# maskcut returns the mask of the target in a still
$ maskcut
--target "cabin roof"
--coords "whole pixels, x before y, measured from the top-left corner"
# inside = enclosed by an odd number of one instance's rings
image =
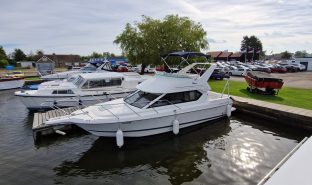
[[[159,74],[156,74],[155,77],[144,81],[141,84],[137,85],[137,89],[141,90],[145,92],[154,93],[160,93],[158,94],[169,93],[180,92],[194,90],[202,89],[204,87],[203,86],[200,82],[196,82],[193,78],[189,78],[172,76]]]
[[[125,76],[121,73],[113,72],[100,72],[98,73],[84,73],[79,75],[81,76],[85,79],[101,79],[116,78],[121,78]]]

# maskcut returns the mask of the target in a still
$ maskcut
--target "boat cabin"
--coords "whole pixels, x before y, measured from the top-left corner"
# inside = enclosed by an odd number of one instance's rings
[[[98,74],[92,73],[90,74],[83,74],[79,75],[77,79],[74,81],[72,82],[78,87],[79,87],[84,90],[93,89],[97,89],[106,87],[121,86],[124,79],[123,75],[119,74],[104,74],[106,73]]]

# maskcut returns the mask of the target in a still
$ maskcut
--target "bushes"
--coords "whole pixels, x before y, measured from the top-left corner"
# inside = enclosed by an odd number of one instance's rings
[[[8,65],[9,65],[8,61],[6,59],[2,59],[1,61],[0,59],[0,68],[3,68],[7,66]]]

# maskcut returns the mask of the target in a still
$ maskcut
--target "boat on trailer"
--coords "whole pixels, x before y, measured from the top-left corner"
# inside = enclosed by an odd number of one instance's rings
[[[78,110],[68,115],[49,119],[45,125],[55,125],[74,124],[91,133],[97,136],[108,137],[116,137],[116,143],[120,148],[124,143],[124,137],[138,137],[149,136],[168,132],[172,132],[177,135],[181,129],[224,117],[228,117],[231,115],[232,101],[230,96],[212,92],[210,87],[207,82],[217,65],[207,63],[194,63],[190,64],[176,73],[157,72],[155,76],[137,85],[137,90],[126,97],[90,106],[86,108]],[[175,56],[181,57],[183,63],[188,63],[188,59],[192,57],[199,57],[207,59],[206,55],[202,53],[192,52],[177,52],[169,54],[161,58],[167,66],[166,57]],[[190,73],[191,69],[195,69],[197,65],[206,65],[210,66],[202,75]],[[170,72],[170,67],[168,66]]]
[[[0,80],[0,90],[4,90],[13,89],[19,88],[23,86],[25,82],[24,78],[20,77],[17,77],[8,76],[4,77],[1,77]]]
[[[262,72],[254,71],[250,71],[245,75],[245,79],[248,85],[247,90],[250,92],[255,93],[253,92],[271,95],[276,95],[282,87],[284,82],[283,81],[282,79],[272,77],[270,74]]]

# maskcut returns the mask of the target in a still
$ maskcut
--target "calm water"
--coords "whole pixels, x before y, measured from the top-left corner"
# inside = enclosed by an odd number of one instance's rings
[[[251,119],[242,119],[241,115],[234,116],[229,120],[223,120],[185,130],[179,135],[167,134],[158,136],[136,139],[127,139],[122,150],[116,147],[114,139],[100,138],[88,134],[79,130],[66,136],[59,136],[51,138],[44,138],[39,144],[34,144],[31,129],[33,115],[12,95],[14,91],[1,91],[0,97],[0,184],[78,184],[185,184],[255,184],[281,160],[302,138],[309,134],[292,129],[277,129],[257,123]]]

